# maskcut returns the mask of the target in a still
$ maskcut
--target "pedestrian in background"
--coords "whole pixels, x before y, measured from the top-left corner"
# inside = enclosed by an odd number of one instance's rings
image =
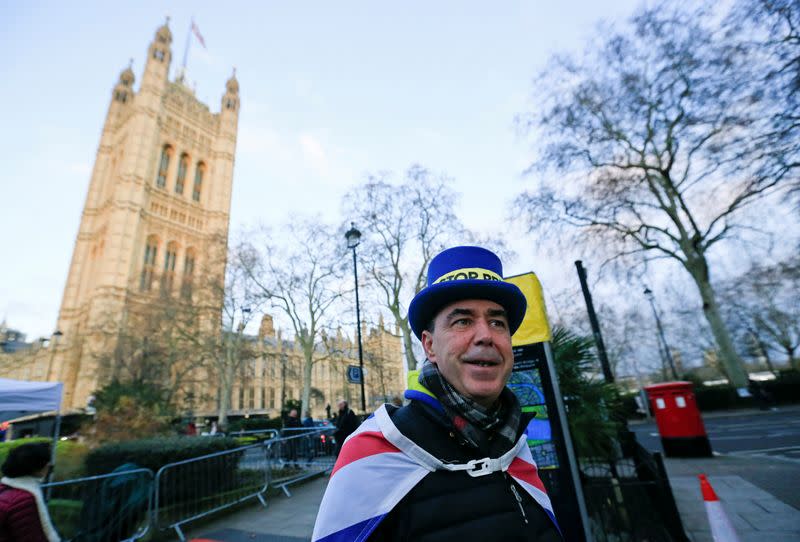
[[[297,409],[291,409],[284,421],[284,429],[290,429],[290,431],[286,431],[282,436],[289,439],[286,442],[286,454],[285,459],[287,462],[291,462],[294,467],[297,467],[299,440],[301,440],[301,432],[297,431],[298,428],[302,428],[302,424],[299,418]]]
[[[47,507],[41,491],[41,482],[47,475],[51,466],[51,446],[47,443],[33,443],[21,445],[11,450],[2,467],[3,476],[0,480],[0,542],[59,542],[60,538],[51,521]]]
[[[310,463],[314,458],[316,454],[315,440],[319,438],[317,434],[313,432],[315,425],[312,417],[310,411],[306,410],[305,412],[305,416],[302,422],[302,426],[308,430],[308,434],[304,438],[305,455],[307,463]]]
[[[345,400],[338,401],[338,414],[335,422],[336,430],[334,434],[336,441],[336,455],[338,456],[345,439],[357,429],[359,425],[358,419]]]

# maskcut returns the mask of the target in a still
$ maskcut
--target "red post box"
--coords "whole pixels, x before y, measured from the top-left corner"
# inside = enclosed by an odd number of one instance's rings
[[[681,381],[657,384],[644,387],[649,397],[652,412],[654,412],[665,455],[669,457],[710,457],[712,452],[701,415],[697,406],[691,383]]]

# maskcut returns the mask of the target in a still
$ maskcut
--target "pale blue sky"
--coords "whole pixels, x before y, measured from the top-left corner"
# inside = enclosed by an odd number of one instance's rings
[[[404,169],[414,161],[451,175],[463,196],[459,213],[468,225],[486,233],[503,230],[509,201],[526,186],[521,176],[532,142],[517,136],[513,116],[534,106],[527,101],[532,78],[553,51],[582,49],[597,21],[624,19],[640,1],[571,2],[225,2],[3,2],[0,6],[0,107],[3,174],[0,184],[0,231],[4,231],[4,255],[0,269],[0,318],[34,338],[53,331],[102,123],[117,76],[133,57],[138,89],[147,46],[167,13],[174,36],[172,74],[179,67],[192,15],[205,38],[207,51],[194,42],[189,59],[189,80],[196,82],[196,95],[217,112],[226,79],[236,65],[242,101],[231,219],[232,231],[242,224],[283,222],[293,212],[318,212],[338,222],[340,196],[369,171]],[[546,270],[530,239],[514,236],[508,242],[521,256],[506,272],[510,274],[533,269],[547,277],[573,273],[571,257]]]

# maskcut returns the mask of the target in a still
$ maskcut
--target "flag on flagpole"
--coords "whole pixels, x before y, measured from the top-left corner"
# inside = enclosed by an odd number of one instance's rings
[[[192,20],[191,30],[199,42],[204,48],[205,49],[207,49],[204,39],[200,32],[198,27],[194,21]]]

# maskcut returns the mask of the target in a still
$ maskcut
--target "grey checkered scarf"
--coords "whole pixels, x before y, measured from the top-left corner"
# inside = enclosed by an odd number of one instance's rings
[[[443,377],[436,364],[426,360],[420,372],[419,383],[436,396],[442,405],[453,426],[469,444],[478,449],[498,456],[507,451],[516,443],[517,432],[520,421],[520,405],[514,393],[506,387],[502,390],[498,403],[490,408],[486,408],[457,392],[447,380]]]

